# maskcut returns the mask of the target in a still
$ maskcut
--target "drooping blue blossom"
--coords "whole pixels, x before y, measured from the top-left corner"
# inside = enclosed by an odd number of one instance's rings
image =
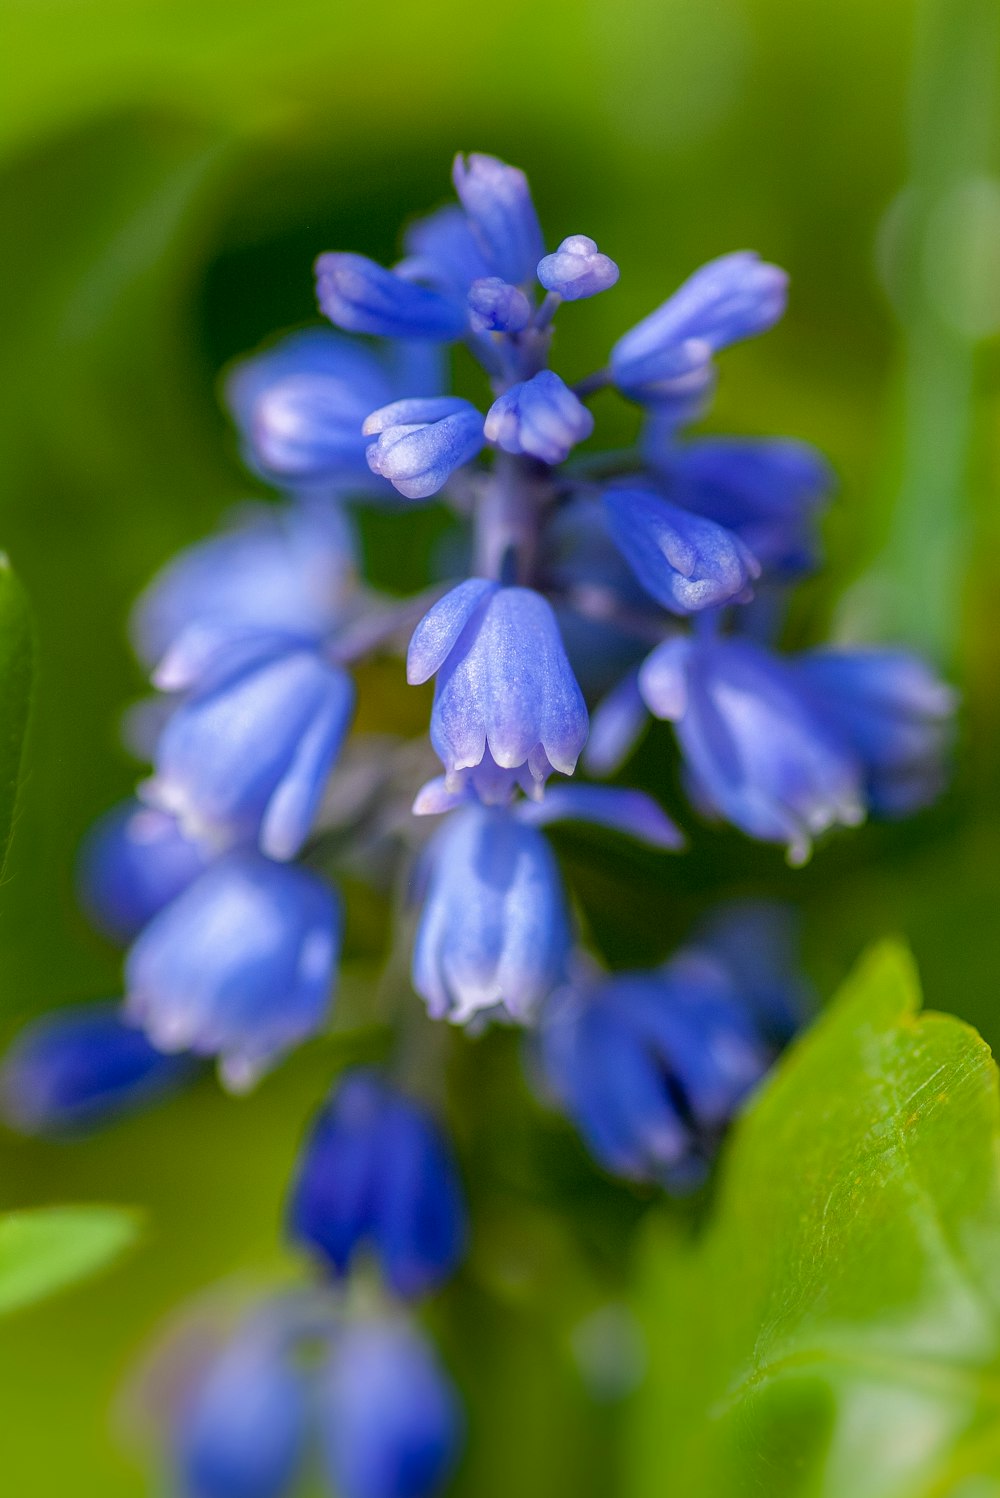
[[[357,1070],[342,1079],[315,1124],[301,1156],[289,1208],[289,1227],[292,1237],[318,1255],[335,1276],[343,1277],[366,1249],[377,1258],[386,1283],[396,1295],[410,1299],[437,1288],[455,1271],[464,1249],[466,1230],[462,1190],[451,1147],[433,1117],[421,1106],[402,1095],[372,1071]]]
[[[462,337],[467,327],[467,311],[456,300],[385,269],[366,257],[351,253],[326,253],[319,256],[315,265],[317,298],[321,310],[335,326],[349,332],[392,338],[450,342]]]
[[[340,940],[341,912],[331,886],[304,868],[274,863],[256,854],[233,853],[214,864],[146,927],[128,955],[126,966],[126,1004],[128,1017],[143,1028],[154,1045],[166,1052],[190,1051],[198,1055],[216,1056],[224,1083],[235,1091],[248,1087],[287,1050],[319,1031],[328,1017]]]
[[[523,172],[489,155],[471,152],[467,157],[457,154],[453,167],[453,183],[480,247],[493,274],[513,285],[523,285],[534,277],[536,267],[544,252],[544,242],[527,179]]]
[[[678,507],[647,488],[621,486],[607,489],[603,501],[611,535],[648,594],[671,612],[682,616],[731,602],[742,602],[752,596],[752,584],[760,574],[760,564],[738,535],[711,520]]]
[[[450,397],[398,401],[373,412],[366,417],[362,430],[366,438],[376,437],[366,448],[367,463],[372,472],[386,479],[408,499],[423,499],[437,493],[445,484],[453,471],[477,456],[485,441],[482,414],[467,401]]]
[[[142,1032],[124,1020],[120,1005],[102,1002],[51,1012],[26,1026],[16,1038],[0,1066],[0,1111],[7,1125],[24,1134],[58,1136],[90,1131],[167,1095],[188,1080],[192,1070],[184,1058],[164,1055],[150,1044]]]
[[[505,800],[524,767],[539,786],[553,769],[571,775],[587,735],[587,709],[564,651],[551,605],[539,594],[527,588],[506,587],[475,577],[453,589],[431,609],[414,632],[408,653],[407,678],[414,685],[437,675],[430,737],[449,777],[471,779],[487,800]],[[495,774],[497,767],[509,773],[506,779]]]
[[[573,446],[590,436],[594,427],[593,414],[552,370],[542,370],[530,379],[513,384],[494,401],[485,419],[485,437],[509,454],[529,456],[551,466],[563,462]]]
[[[522,291],[497,277],[483,277],[472,282],[468,295],[471,328],[477,333],[519,333],[527,327],[533,315],[531,303]]]
[[[141,787],[145,800],[176,816],[185,832],[219,849],[254,841],[271,858],[286,859],[296,856],[310,830],[325,786],[348,729],[355,704],[352,678],[309,645],[265,635],[217,662],[216,670],[182,701],[165,726],[157,748],[155,775]]]
[[[711,382],[711,358],[720,348],[767,331],[784,313],[787,291],[787,275],[750,252],[735,252],[703,265],[661,306],[622,337],[612,348],[610,366],[614,383],[625,395],[650,404],[701,387]]]
[[[584,235],[573,235],[563,240],[555,253],[545,256],[537,265],[537,278],[544,288],[568,301],[572,301],[590,297],[612,287],[619,280],[619,268],[608,256],[600,252],[594,240]]]
[[[432,1347],[410,1322],[389,1318],[363,1321],[346,1327],[334,1343],[318,1388],[318,1415],[325,1466],[338,1498],[433,1498],[445,1484],[457,1459],[462,1433],[461,1413],[454,1390]]]
[[[505,811],[471,804],[451,813],[424,853],[422,907],[414,946],[412,975],[414,987],[427,1004],[431,1016],[464,1023],[480,1012],[501,1008],[516,1021],[529,1022],[542,1001],[562,979],[570,944],[570,925],[565,895],[555,858],[543,834]]]
[[[110,810],[91,829],[82,849],[78,874],[79,899],[93,926],[122,946],[128,944],[153,916],[193,881],[206,867],[210,857],[204,847],[184,836],[175,817],[131,799]]]

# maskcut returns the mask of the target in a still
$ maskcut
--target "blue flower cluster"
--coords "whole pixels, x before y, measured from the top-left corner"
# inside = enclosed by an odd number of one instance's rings
[[[316,264],[316,298],[330,326],[295,333],[236,366],[225,389],[247,467],[283,497],[240,510],[221,533],[183,553],[155,579],[136,605],[131,636],[157,694],[138,719],[153,767],[134,800],[105,818],[83,853],[82,900],[96,926],[127,948],[123,1004],[71,1012],[26,1032],[8,1058],[3,1081],[8,1116],[21,1128],[53,1132],[89,1126],[183,1080],[191,1057],[213,1058],[226,1087],[241,1090],[328,1023],[342,939],[331,836],[357,787],[343,767],[358,688],[351,668],[380,650],[404,654],[410,684],[434,683],[429,739],[441,773],[412,777],[418,758],[370,746],[367,793],[383,809],[405,797],[415,815],[391,818],[390,845],[408,865],[416,918],[411,981],[433,1019],[528,1026],[547,1093],[572,1117],[600,1165],[625,1178],[683,1189],[702,1178],[722,1131],[796,1024],[798,986],[766,911],[721,912],[657,970],[602,976],[586,956],[547,827],[562,820],[589,823],[675,854],[686,839],[645,791],[572,779],[580,764],[598,780],[620,769],[652,716],[672,724],[686,790],[697,817],[725,821],[801,863],[828,830],[925,806],[942,788],[954,701],[928,666],[904,651],[832,647],[785,655],[776,644],[787,590],[819,564],[817,520],[833,484],[825,460],[788,438],[689,436],[711,402],[722,351],[770,329],[785,311],[786,276],[748,251],[710,261],[616,343],[602,368],[572,386],[549,366],[558,309],[614,288],[619,268],[587,235],[572,234],[548,254],[524,173],[486,154],[455,160],[455,202],[408,227],[402,260],[388,269],[357,253],[322,253]],[[438,1125],[384,1075],[364,1070],[343,1078],[306,1144],[292,1195],[290,1233],[336,1282],[372,1258],[393,1296],[410,1300],[438,1287],[460,1264],[467,1234],[458,1173]],[[452,1401],[413,1329],[358,1324],[338,1338],[318,1396],[330,1471],[346,1498],[418,1498],[434,1489],[453,1443]],[[250,1330],[250,1350],[223,1355],[185,1427],[183,1465],[191,1498],[268,1498],[288,1491],[302,1438],[301,1379],[282,1340]],[[358,573],[354,507],[379,503],[397,511],[435,499],[454,510],[463,572],[414,600],[382,597]],[[576,450],[595,432],[589,398],[607,387],[639,407],[642,431],[634,451],[604,456]],[[482,365],[486,395],[480,406],[446,392],[447,346],[461,342]],[[257,1476],[240,1476],[244,1440]],[[340,841],[364,837],[360,813]]]

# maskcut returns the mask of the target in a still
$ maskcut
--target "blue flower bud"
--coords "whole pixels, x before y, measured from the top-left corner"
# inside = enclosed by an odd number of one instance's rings
[[[135,937],[145,924],[203,871],[210,857],[202,846],[184,836],[175,818],[131,799],[107,812],[89,832],[81,853],[78,880],[80,901],[93,925],[112,940],[124,946]]]
[[[158,747],[154,777],[142,787],[143,798],[178,817],[185,832],[218,848],[258,839],[262,851],[279,860],[295,857],[310,831],[324,788],[350,724],[354,701],[353,684],[345,672],[325,661],[317,652],[280,640],[264,640],[256,651],[234,657],[180,704],[165,727]]]
[[[398,1297],[418,1297],[438,1287],[454,1272],[464,1249],[466,1229],[462,1190],[450,1145],[432,1117],[423,1108],[393,1090],[373,1072],[355,1070],[342,1080],[314,1127],[302,1155],[288,1213],[291,1236],[316,1252],[336,1275],[344,1278],[363,1249],[376,1254],[386,1282]]]
[[[466,310],[461,303],[436,291],[416,284],[360,255],[347,253],[325,253],[316,260],[316,286],[320,309],[337,326],[349,332],[396,338],[411,338],[448,342],[463,337],[467,324]]]
[[[550,465],[562,463],[574,445],[590,436],[594,427],[594,416],[552,370],[543,370],[528,380],[511,386],[494,402],[486,416],[485,433],[487,439],[509,453],[530,456]]]
[[[504,333],[515,333],[523,331],[531,321],[533,313],[531,303],[522,291],[497,277],[485,277],[472,282],[468,294],[468,303],[470,311],[470,323],[474,332],[481,333],[497,332]]]
[[[599,252],[595,241],[584,235],[573,235],[563,240],[555,253],[545,256],[537,265],[537,278],[543,287],[569,301],[590,297],[612,287],[619,279],[619,267],[607,256]]]
[[[708,381],[711,355],[727,345],[764,332],[779,319],[785,308],[788,277],[779,268],[762,262],[756,254],[739,251],[708,263],[693,274],[676,293],[617,342],[611,353],[612,381],[626,394],[640,400],[656,401],[660,396],[673,397],[679,382]]]
[[[404,399],[368,414],[362,429],[366,437],[378,437],[366,449],[367,461],[372,472],[384,477],[408,499],[427,498],[441,489],[455,469],[471,461],[484,445],[483,416],[468,402],[450,396],[428,399]]]
[[[452,813],[433,839],[425,855],[426,892],[414,946],[412,981],[434,1017],[464,1023],[478,1013],[502,1006],[513,1019],[528,1022],[543,999],[561,981],[570,945],[570,926],[564,891],[555,858],[542,833],[502,811],[471,805]]]
[[[752,596],[751,584],[760,574],[759,564],[736,534],[701,516],[685,511],[645,488],[609,488],[604,497],[605,515],[612,538],[649,595],[674,614],[685,615],[731,602],[744,602]]]
[[[433,1350],[415,1327],[399,1319],[367,1320],[346,1327],[334,1344],[317,1393],[321,1446],[330,1480],[340,1498],[432,1498],[444,1485],[454,1465],[460,1442],[462,1421],[456,1395]]]
[[[537,263],[544,253],[544,242],[525,173],[491,156],[473,153],[466,158],[457,154],[453,168],[454,186],[492,272],[511,285],[522,285],[533,277]]]
[[[431,740],[449,775],[483,765],[483,789],[494,780],[493,767],[513,772],[526,765],[535,781],[542,784],[553,769],[571,775],[587,735],[587,709],[562,645],[552,608],[540,594],[525,588],[504,588],[483,579],[471,579],[452,590],[431,609],[414,632],[408,652],[407,675],[410,684],[419,684],[438,674],[431,724]]]
[[[641,668],[639,683],[644,698],[654,715],[674,721],[692,795],[700,807],[735,824],[751,837],[787,845],[789,862],[801,865],[809,856],[812,839],[837,824],[856,826],[865,815],[863,768],[848,739],[818,709],[795,667],[750,641],[735,639],[670,639],[654,651]]]
[[[305,868],[272,863],[256,854],[230,854],[212,866],[146,927],[129,953],[126,966],[127,1012],[159,1049],[218,1056],[223,1081],[235,1091],[247,1087],[282,1054],[322,1028],[328,1015],[340,938],[340,914],[333,890]]]
[[[397,274],[464,297],[473,282],[490,275],[490,268],[481,250],[466,214],[456,205],[449,205],[413,222],[404,233],[405,259],[393,268]]]
[[[47,1014],[24,1028],[15,1039],[0,1069],[0,1109],[7,1124],[22,1134],[59,1136],[97,1128],[132,1110],[146,1106],[182,1085],[191,1074],[187,1060],[161,1055],[138,1029],[124,1021],[119,1005],[88,1004]]]
[[[544,1016],[540,1034],[542,1062],[546,1081],[580,1130],[596,1159],[610,1172],[631,1179],[658,1183],[672,1190],[685,1190],[702,1180],[721,1133],[750,1088],[761,1079],[770,1058],[724,969],[698,953],[684,951],[658,971],[623,973],[580,992],[565,990],[554,997]]]

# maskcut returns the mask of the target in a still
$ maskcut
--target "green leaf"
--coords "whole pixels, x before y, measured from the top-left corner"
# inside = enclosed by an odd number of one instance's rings
[[[137,1240],[140,1223],[136,1213],[120,1207],[87,1206],[47,1208],[12,1212],[0,1217],[0,1315],[5,1315],[44,1298],[107,1267]]]
[[[29,709],[32,672],[32,637],[26,597],[4,554],[0,551],[0,878],[2,874],[12,826],[20,772],[23,744]]]
[[[868,956],[829,1012],[790,1054],[733,1133],[711,1222],[698,1243],[685,1242],[657,1221],[642,1265],[640,1311],[649,1338],[650,1372],[635,1401],[629,1494],[636,1498],[669,1492],[739,1498],[757,1493],[777,1498],[994,1498],[1000,1491],[1000,1126],[996,1069],[988,1049],[973,1030],[948,1015],[919,1014],[919,986],[908,954],[889,945]]]

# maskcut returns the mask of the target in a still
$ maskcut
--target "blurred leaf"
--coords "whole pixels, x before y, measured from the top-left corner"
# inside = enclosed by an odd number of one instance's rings
[[[713,1220],[696,1248],[657,1225],[644,1266],[640,1309],[649,1337],[651,1369],[636,1402],[630,1494],[662,1494],[667,1471],[672,1491],[716,1495],[766,1494],[775,1498],[920,1498],[965,1492],[965,1477],[1000,1479],[1000,1126],[996,1069],[986,1046],[972,1030],[950,1016],[920,1015],[917,980],[907,953],[887,945],[865,960],[831,1011],[792,1053],[750,1109],[732,1140]]]
[[[0,876],[2,876],[12,825],[19,779],[23,744],[29,709],[32,668],[32,640],[26,599],[6,557],[0,552]]]
[[[8,1213],[0,1219],[0,1316],[45,1298],[109,1265],[136,1241],[140,1221],[134,1212],[116,1207],[89,1206],[48,1208]]]

